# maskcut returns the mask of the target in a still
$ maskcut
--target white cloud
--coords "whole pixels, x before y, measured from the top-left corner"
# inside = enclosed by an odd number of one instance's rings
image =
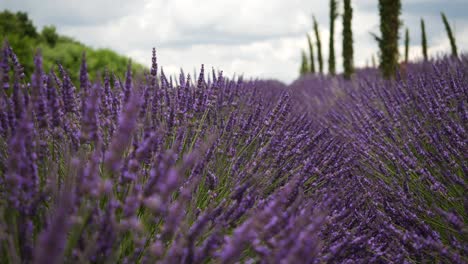
[[[78,26],[87,25],[95,25],[107,22],[133,13],[141,9],[144,0],[134,0],[130,1],[124,0],[39,0],[3,0],[0,4],[0,8],[27,11],[34,20],[35,23],[41,27],[49,24],[74,25]]]

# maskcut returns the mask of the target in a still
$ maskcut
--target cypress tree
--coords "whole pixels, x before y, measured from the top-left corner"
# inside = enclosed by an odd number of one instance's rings
[[[311,73],[315,73],[314,52],[313,54],[313,45],[310,37],[308,33],[307,36],[309,52],[309,57],[310,63],[309,70]]]
[[[306,54],[304,50],[302,50],[301,55],[302,58],[300,70],[300,74],[301,76],[305,74],[309,71],[308,67],[308,63]]]
[[[396,72],[396,68],[398,64],[398,47],[399,31],[400,23],[399,16],[401,12],[401,0],[379,0],[380,27],[381,35],[381,41],[379,41],[380,55],[380,67],[385,78],[390,78],[394,76]]]
[[[455,38],[453,34],[449,23],[444,13],[442,11],[441,13],[442,19],[446,29],[450,42],[452,52],[452,56],[457,57],[458,57],[458,55],[456,43]]]
[[[408,62],[409,52],[409,41],[410,43],[409,34],[409,30],[410,29],[406,28],[405,35],[405,64],[409,63]]]
[[[425,24],[423,19],[421,19],[421,32],[422,50],[424,61],[426,61],[428,60],[427,47],[427,41],[425,29]]]
[[[353,11],[351,5],[351,0],[344,0],[343,28],[343,37],[342,48],[343,64],[344,74],[345,78],[349,79],[354,70],[353,61],[353,40],[351,24],[352,18],[352,13]]]
[[[318,57],[319,71],[321,75],[323,72],[323,63],[321,46],[320,33],[319,34],[318,24],[315,18],[313,16],[314,28],[317,44],[317,55]]]
[[[329,49],[329,59],[328,64],[329,74],[334,75],[336,71],[335,66],[335,62],[334,41],[334,37],[335,21],[338,15],[337,12],[337,4],[336,0],[330,0],[330,28]]]

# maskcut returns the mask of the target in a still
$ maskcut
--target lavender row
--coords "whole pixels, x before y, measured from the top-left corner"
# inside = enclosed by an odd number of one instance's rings
[[[465,56],[460,59],[447,58],[408,66],[395,81],[383,81],[376,70],[366,69],[358,72],[352,82],[338,78],[321,78],[306,76],[293,83],[290,88],[295,97],[298,111],[308,112],[317,127],[328,127],[332,134],[347,143],[356,160],[356,164],[351,172],[358,180],[357,190],[349,191],[349,202],[354,209],[354,214],[340,224],[349,223],[343,230],[361,248],[360,253],[365,248],[370,256],[381,256],[384,262],[393,261],[399,263],[417,261],[456,263],[466,263],[468,253],[467,226],[468,216],[467,179],[468,171],[466,151],[467,117],[468,62]],[[369,245],[367,241],[379,242],[379,246]],[[332,225],[329,230],[335,230],[336,226]]]
[[[130,69],[123,80],[103,69],[102,80],[90,81],[84,56],[82,62],[79,87],[72,83],[66,70],[59,65],[48,73],[43,70],[40,53],[35,56],[35,70],[30,83],[25,82],[22,68],[11,48],[6,44],[2,51],[0,116],[1,220],[1,254],[8,263],[20,262],[51,263],[73,262],[170,263],[232,262],[249,259],[275,262],[301,260],[312,252],[319,252],[320,243],[314,239],[325,220],[327,205],[332,197],[319,200],[308,199],[304,187],[316,178],[336,175],[336,168],[349,162],[334,145],[336,141],[325,129],[315,128],[305,115],[292,113],[290,96],[285,87],[274,81],[255,81],[231,80],[214,71],[208,78],[202,65],[198,78],[182,73],[178,79],[168,77],[158,67],[154,49],[151,71],[141,76],[132,76]]]

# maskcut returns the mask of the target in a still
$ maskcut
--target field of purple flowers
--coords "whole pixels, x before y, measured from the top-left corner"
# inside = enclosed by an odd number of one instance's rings
[[[158,67],[154,49],[150,73],[134,77],[129,69],[122,79],[102,68],[102,79],[92,82],[88,77],[86,61],[83,56],[79,85],[73,84],[66,69],[59,66],[48,73],[43,70],[40,53],[35,58],[35,70],[30,83],[26,79],[21,65],[11,48],[5,45],[0,56],[0,263],[338,263],[468,263],[468,166],[467,162],[468,96],[468,57],[448,58],[408,66],[394,81],[383,80],[375,69],[359,70],[352,80],[306,75],[288,86],[276,81],[229,79],[217,71],[207,72],[202,67],[198,77],[181,73],[179,78],[168,77]]]

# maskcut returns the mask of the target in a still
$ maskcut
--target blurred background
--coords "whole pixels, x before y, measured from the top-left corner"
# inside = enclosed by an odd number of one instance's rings
[[[244,74],[248,77],[273,78],[289,83],[298,77],[301,49],[307,50],[306,34],[313,36],[312,15],[316,17],[322,41],[322,51],[324,58],[324,69],[328,69],[327,64],[329,41],[329,1],[295,0],[208,0],[200,1],[178,0],[136,0],[132,1],[118,0],[1,0],[0,11],[25,12],[38,33],[53,39],[54,32],[59,36],[66,36],[70,38],[61,40],[73,40],[94,49],[103,49],[98,55],[107,58],[107,63],[114,62],[117,69],[126,58],[115,59],[111,50],[133,60],[135,67],[148,67],[151,62],[151,48],[156,47],[160,64],[168,74],[177,74],[181,68],[190,73],[199,68],[201,64],[223,70],[227,76]],[[450,21],[460,52],[465,52],[468,45],[468,0],[404,0],[402,4],[402,26],[400,30],[400,54],[404,49],[404,29],[409,28],[410,38],[409,60],[418,60],[422,58],[421,46],[420,19],[425,19],[428,47],[428,53],[432,56],[450,51],[450,46],[439,12],[444,12]],[[371,0],[352,1],[353,15],[354,63],[357,68],[372,64],[372,56],[377,56],[378,44],[370,33],[379,33],[378,2]],[[341,42],[343,3],[338,1],[338,17],[335,23],[335,52],[337,73],[342,71]],[[69,41],[61,53],[76,49],[76,54],[81,54],[80,48]],[[41,43],[46,52],[58,59],[67,55],[58,55]],[[70,59],[79,62],[80,56],[75,55]],[[0,32],[4,36],[13,32]]]

